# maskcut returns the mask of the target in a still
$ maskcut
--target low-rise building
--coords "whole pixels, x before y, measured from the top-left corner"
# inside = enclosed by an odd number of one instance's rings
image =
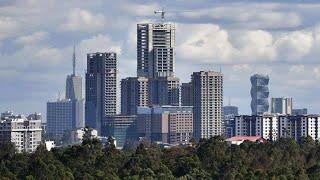
[[[260,136],[267,140],[276,140],[282,137],[286,137],[295,139],[296,141],[300,141],[302,137],[310,136],[313,140],[320,140],[320,133],[318,133],[320,128],[320,115],[301,115],[295,116],[291,115],[271,114],[266,114],[262,115],[254,116],[249,116],[243,115],[235,117],[235,136]]]
[[[243,143],[244,141],[257,142],[263,143],[267,141],[263,138],[259,136],[236,136],[226,139],[226,142],[229,144],[239,145]]]
[[[37,113],[37,116],[33,116],[31,115],[26,118],[25,116],[21,115],[15,115],[11,112],[7,111],[7,112],[1,114],[0,127],[0,146],[8,142],[10,142],[14,143],[16,148],[18,152],[34,152],[37,148],[40,145],[42,136],[41,131],[42,133],[41,124],[41,115]]]

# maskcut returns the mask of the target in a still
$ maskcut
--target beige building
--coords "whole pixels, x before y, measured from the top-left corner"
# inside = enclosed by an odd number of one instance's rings
[[[194,72],[192,75],[192,82],[191,80],[192,88],[192,95],[193,99],[192,101],[193,105],[194,127],[194,135],[197,140],[201,138],[209,138],[218,135],[222,135],[222,126],[223,114],[222,110],[223,104],[223,75],[221,72],[207,71],[202,71],[198,72]]]
[[[5,143],[7,142],[11,142],[15,144],[16,150],[19,152],[34,152],[39,145],[40,145],[42,136],[41,131],[42,133],[41,124],[41,119],[35,119],[31,117],[42,117],[38,114],[34,116],[30,115],[28,120],[25,116],[21,115],[15,115],[11,112],[6,112],[1,114],[0,127],[0,146]]]
[[[167,143],[172,145],[183,144],[189,143],[189,141],[193,136],[193,114],[192,107],[188,106],[158,106],[154,107],[142,107],[138,109],[137,122],[137,129],[139,137],[144,137],[148,140],[155,142]]]

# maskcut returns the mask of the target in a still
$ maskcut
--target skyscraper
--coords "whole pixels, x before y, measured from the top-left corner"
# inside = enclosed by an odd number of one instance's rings
[[[66,131],[71,131],[77,128],[83,128],[85,123],[84,120],[84,100],[82,97],[82,80],[81,76],[77,76],[75,68],[76,68],[76,62],[75,47],[74,49],[72,61],[73,66],[73,70],[72,74],[67,76],[66,83],[66,91],[65,98],[61,99],[60,100],[60,96],[57,101],[49,102],[47,104],[47,129],[49,137],[59,141],[62,137]]]
[[[166,23],[158,23],[156,24],[138,24],[137,27],[137,76],[141,76],[150,78],[161,77],[174,76],[174,72],[175,40],[175,28],[174,24]]]
[[[97,130],[99,135],[101,132],[101,124],[104,118],[108,116],[115,115],[118,110],[118,100],[117,95],[118,91],[117,78],[117,54],[113,52],[109,52],[103,53],[98,52],[94,53],[87,54],[87,62],[86,85],[86,100],[85,113],[86,125],[93,128]]]
[[[189,83],[182,83],[181,88],[181,105],[184,106],[191,106],[193,105],[192,100],[193,99],[192,94],[192,85],[189,81]]]
[[[269,106],[268,98],[269,96],[269,90],[268,86],[269,82],[269,76],[258,74],[254,74],[256,75],[251,76],[250,80],[251,80],[252,87],[251,88],[251,95],[252,99],[251,104],[252,114],[255,115],[260,115],[266,112],[268,112]]]
[[[281,114],[290,115],[292,114],[292,98],[285,98],[281,97],[283,98],[271,98],[271,113],[277,113]]]
[[[180,102],[180,87],[179,78],[173,77],[157,77],[159,78],[150,79],[149,82],[149,101],[150,105],[168,105],[179,106]]]
[[[82,80],[81,76],[78,76],[75,74],[76,62],[75,48],[74,47],[73,58],[73,72],[72,74],[67,76],[66,83],[66,99],[78,100],[82,100]]]
[[[148,98],[148,78],[142,77],[130,77],[121,80],[121,114],[126,115],[133,115],[137,113],[137,107],[144,107],[148,106],[149,103]]]
[[[199,72],[194,72],[192,75],[192,82],[191,80],[192,86],[193,97],[194,131],[194,135],[197,140],[201,138],[209,138],[216,135],[221,135],[222,131],[222,126],[223,114],[222,110],[223,104],[223,74],[220,72],[209,71],[205,72],[204,70]]]

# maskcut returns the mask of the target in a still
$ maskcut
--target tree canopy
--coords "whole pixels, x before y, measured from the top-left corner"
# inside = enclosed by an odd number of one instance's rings
[[[220,137],[215,137],[206,140],[202,140],[198,143],[194,142],[194,146],[182,147],[162,148],[155,144],[151,144],[146,142],[141,143],[137,148],[120,150],[116,149],[112,138],[110,138],[104,147],[99,140],[90,137],[86,137],[81,145],[77,145],[61,148],[54,148],[50,152],[46,150],[44,146],[39,146],[37,150],[33,153],[16,153],[13,145],[9,143],[3,146],[0,150],[0,179],[116,179],[161,179],[165,180],[169,179],[320,179],[320,143],[309,138],[304,138],[298,143],[291,139],[280,139],[274,142],[259,143],[249,142],[245,142],[240,145],[229,145]]]

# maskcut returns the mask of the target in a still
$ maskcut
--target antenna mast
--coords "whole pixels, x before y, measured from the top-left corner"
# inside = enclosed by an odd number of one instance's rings
[[[75,49],[75,44],[73,47],[73,76],[75,76],[76,60]]]

